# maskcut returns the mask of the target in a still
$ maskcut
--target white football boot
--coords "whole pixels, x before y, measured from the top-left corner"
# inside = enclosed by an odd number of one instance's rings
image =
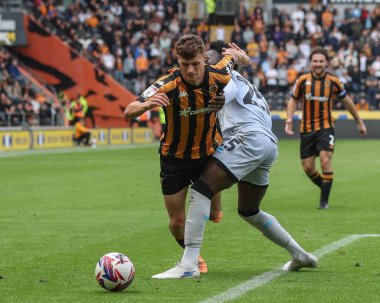
[[[285,271],[289,271],[289,272],[293,271],[297,271],[300,269],[304,267],[312,268],[316,268],[318,263],[318,258],[309,252],[307,255],[302,256],[301,255],[299,259],[294,259],[288,262],[284,265],[282,269]]]
[[[189,278],[199,278],[200,276],[200,272],[197,266],[191,269],[187,268],[185,268],[180,262],[179,264],[172,268],[162,273],[152,276],[152,278],[157,279],[170,279]]]

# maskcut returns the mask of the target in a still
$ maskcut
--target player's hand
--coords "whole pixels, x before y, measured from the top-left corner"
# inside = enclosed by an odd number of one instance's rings
[[[216,112],[220,110],[224,106],[225,102],[225,96],[223,91],[222,90],[222,94],[216,96],[211,99],[208,107],[213,111],[211,112]]]
[[[294,133],[292,129],[292,121],[286,121],[285,124],[285,133],[288,135],[294,135]]]
[[[367,134],[367,130],[365,125],[363,121],[361,120],[358,124],[358,129],[361,135],[364,136]]]
[[[240,64],[244,67],[248,66],[250,63],[250,58],[246,53],[246,52],[242,50],[239,46],[234,43],[228,43],[229,48],[223,49],[222,52],[223,56],[225,54],[229,54],[233,57],[236,62],[236,63]]]
[[[168,106],[170,102],[169,99],[166,94],[162,93],[158,93],[149,98],[148,97],[147,102],[149,102],[149,108],[152,109],[158,106],[163,107],[164,107]]]

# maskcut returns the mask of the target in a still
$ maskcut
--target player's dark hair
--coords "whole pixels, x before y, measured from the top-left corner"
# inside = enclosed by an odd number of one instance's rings
[[[224,48],[228,48],[228,44],[221,40],[217,40],[210,43],[210,45],[209,50],[213,50],[218,52],[220,55],[219,59],[218,61],[222,59],[223,57],[222,53],[223,49]],[[239,67],[238,66],[236,63],[234,66],[234,70],[235,70]]]
[[[318,47],[320,46],[316,47],[311,51],[311,52],[309,60],[311,63],[313,55],[318,54],[319,54],[323,55],[326,59],[327,63],[329,61],[329,57],[327,51],[322,47]]]
[[[220,40],[215,40],[217,41],[214,41],[210,43],[210,47],[209,49],[215,50],[219,52],[220,53],[222,53],[223,49],[223,48],[227,48],[228,46],[224,41]]]
[[[177,55],[185,59],[191,59],[195,57],[199,54],[203,54],[205,50],[205,48],[204,43],[201,37],[194,35],[184,35],[176,42],[175,47],[175,51]]]

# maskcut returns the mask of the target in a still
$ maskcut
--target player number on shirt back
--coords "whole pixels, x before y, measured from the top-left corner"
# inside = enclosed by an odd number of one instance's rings
[[[269,107],[265,99],[261,93],[257,90],[257,88],[244,78],[237,75],[237,79],[242,82],[243,82],[247,85],[249,89],[247,93],[244,97],[243,100],[244,104],[251,104],[257,106],[264,111],[270,116],[270,112]]]

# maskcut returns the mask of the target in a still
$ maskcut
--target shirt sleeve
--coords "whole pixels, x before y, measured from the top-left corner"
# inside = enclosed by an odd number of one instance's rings
[[[300,95],[300,87],[301,82],[299,78],[298,78],[294,84],[291,94],[291,98],[292,97],[297,100],[299,99]]]
[[[210,76],[220,83],[224,84],[225,86],[230,81],[232,72],[234,65],[234,61],[231,55],[227,54],[217,63],[217,64],[209,66],[210,74]]]
[[[338,78],[336,78],[337,94],[337,96],[341,99],[345,98],[347,96],[347,92],[344,87],[344,86]]]
[[[177,78],[174,73],[168,73],[161,77],[144,91],[144,92],[136,99],[142,103],[146,101],[146,99],[153,96],[158,93],[167,93],[175,88],[176,84],[176,78]]]

